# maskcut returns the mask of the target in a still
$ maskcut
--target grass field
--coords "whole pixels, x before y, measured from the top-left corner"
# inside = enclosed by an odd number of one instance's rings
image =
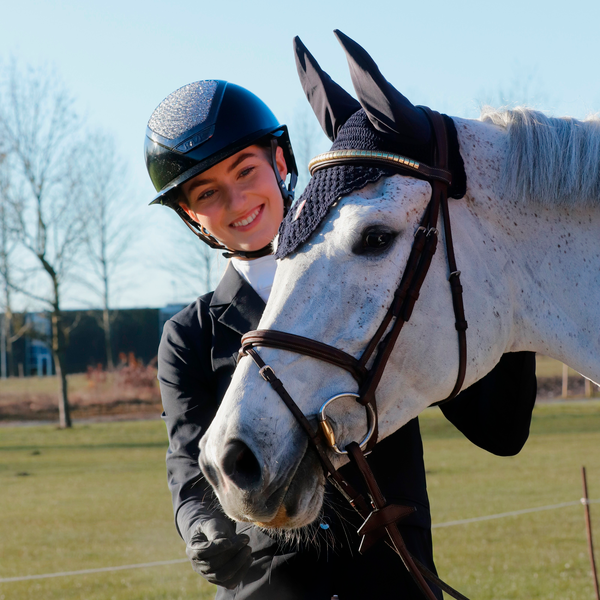
[[[3,392],[7,394],[12,393],[17,394],[54,393],[58,393],[60,388],[60,382],[57,376],[34,377],[11,377],[3,380],[0,383]],[[67,378],[70,391],[77,391],[87,388],[88,384],[88,380],[85,373],[67,375]]]
[[[165,431],[161,421],[84,424],[65,432],[52,427],[1,427],[0,437],[0,579],[5,578],[171,560],[185,557],[183,544],[175,533],[164,471]],[[519,457],[497,458],[474,447],[446,422],[437,409],[429,409],[421,418],[434,523],[439,525],[449,521],[577,500],[581,497],[580,465],[587,465],[591,497],[600,498],[600,401],[560,403],[536,407],[531,438]],[[434,530],[436,562],[442,576],[473,600],[576,598],[592,598],[593,592],[584,529],[583,509],[581,505]],[[0,584],[0,600],[110,600],[211,599],[214,591],[197,576],[186,563],[164,566]],[[600,540],[600,504],[591,506],[596,541]]]
[[[29,377],[10,377],[0,381],[0,389],[5,395],[16,394],[26,396],[38,394],[58,394],[60,390],[60,381],[57,375],[39,377],[35,376]],[[118,379],[115,372],[100,371],[95,373],[91,376],[86,373],[77,373],[67,375],[68,387],[70,393],[77,394],[90,390],[90,388],[96,388],[101,391],[118,383]],[[158,387],[158,381],[155,386]]]
[[[69,402],[74,420],[103,415],[146,413],[148,415],[159,414],[161,410],[159,387],[155,367],[136,364],[122,367],[112,372],[93,370],[89,373],[68,375]],[[58,421],[58,401],[60,384],[56,376],[48,377],[14,377],[0,380],[0,421],[23,421],[27,420],[48,421]]]
[[[89,373],[68,375],[70,401],[72,416],[76,420],[109,415],[153,415],[161,411],[160,395],[155,367],[136,364],[123,367],[113,372],[92,369]],[[58,421],[59,380],[56,376],[46,377],[14,377],[0,380],[0,422],[21,421]],[[537,355],[538,399],[556,399],[562,396],[562,363],[548,357]],[[569,381],[568,396],[572,398],[584,397],[584,378],[569,368]],[[593,386],[593,396],[599,396],[597,387]]]
[[[44,377],[13,377],[0,381],[0,389],[6,394],[22,394],[24,395],[41,393],[48,394],[58,393],[60,383],[57,376],[48,376]],[[541,355],[537,355],[536,360],[536,370],[537,376],[541,378],[550,377],[562,377],[562,363],[554,359]],[[68,375],[69,389],[71,393],[77,393],[85,390],[90,387],[90,378],[84,373]],[[111,385],[114,375],[110,373],[105,373],[106,381],[105,385]],[[573,369],[569,369],[569,375],[575,377],[580,377]]]
[[[516,457],[503,458],[495,457],[475,448],[435,411],[428,411],[421,417],[433,521],[438,523],[578,500],[582,497],[581,466],[586,465],[590,497],[600,499],[600,401],[588,401],[538,405],[535,410],[531,436],[522,452]],[[472,599],[571,599],[594,598],[584,526],[583,506],[577,505],[558,509],[434,530],[436,563],[442,577]],[[600,503],[591,506],[596,546],[600,536]]]

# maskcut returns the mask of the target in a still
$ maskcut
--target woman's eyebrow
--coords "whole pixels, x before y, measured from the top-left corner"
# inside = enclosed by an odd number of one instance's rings
[[[189,193],[196,188],[203,185],[213,182],[215,180],[214,179],[207,179],[200,179],[192,181],[187,191],[187,193]]]
[[[237,157],[235,161],[231,165],[226,168],[228,173],[235,169],[239,164],[248,158],[255,157],[257,156],[257,153],[250,151],[251,152],[246,152]],[[199,179],[195,180],[191,183],[189,188],[188,193],[197,187],[214,182],[216,178],[206,178],[204,179]]]
[[[227,172],[231,172],[233,170],[242,162],[248,158],[252,157],[256,157],[256,153],[251,151],[239,155],[235,161],[230,165],[227,168]]]

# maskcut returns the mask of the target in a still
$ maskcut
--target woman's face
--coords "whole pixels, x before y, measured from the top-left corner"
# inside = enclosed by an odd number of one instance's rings
[[[283,201],[269,156],[269,150],[253,144],[184,183],[181,188],[188,202],[180,202],[181,207],[189,217],[203,226],[224,245],[234,250],[255,251],[265,247],[276,235],[283,216]],[[282,149],[277,147],[276,162],[281,178],[285,180],[287,169]]]

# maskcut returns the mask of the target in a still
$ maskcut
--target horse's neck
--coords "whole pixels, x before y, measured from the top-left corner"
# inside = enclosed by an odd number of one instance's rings
[[[502,134],[497,131],[490,131],[491,141],[466,172],[473,182],[470,191],[477,214],[488,234],[487,253],[498,275],[505,282],[506,292],[511,298],[513,322],[505,351],[532,350],[561,360],[595,381],[600,381],[600,277],[600,198],[599,208],[543,206],[536,204],[497,198],[498,171],[492,168],[482,177],[481,164],[499,164],[503,147]],[[484,131],[492,126],[477,124],[474,131]],[[491,203],[490,196],[497,199]]]
[[[515,216],[515,230],[521,230],[516,237],[509,231],[504,232],[506,247],[511,248],[510,243],[514,239],[511,252],[513,263],[510,277],[515,301],[514,332],[511,350],[525,350],[532,347],[538,352],[555,357],[595,380],[600,382],[600,335],[600,297],[600,210],[529,207],[520,210],[514,207],[508,210],[507,218]]]

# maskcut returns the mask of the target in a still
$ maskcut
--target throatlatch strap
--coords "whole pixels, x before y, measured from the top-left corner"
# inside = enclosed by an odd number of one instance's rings
[[[451,288],[453,306],[456,320],[455,327],[458,333],[459,353],[459,369],[455,386],[447,398],[434,404],[442,404],[457,396],[462,387],[466,373],[467,355],[467,347],[466,330],[468,326],[465,316],[462,292],[463,288],[460,282],[460,272],[457,268],[453,243],[448,201],[448,185],[439,181],[434,181],[431,186],[440,188],[440,202],[444,227],[446,252],[449,271],[449,281]],[[444,120],[439,114],[426,107],[420,107],[427,115],[435,131],[437,143],[436,153],[438,154],[435,166],[444,169],[448,168],[447,136]]]

